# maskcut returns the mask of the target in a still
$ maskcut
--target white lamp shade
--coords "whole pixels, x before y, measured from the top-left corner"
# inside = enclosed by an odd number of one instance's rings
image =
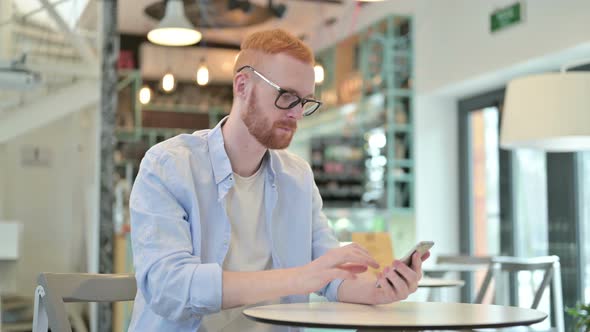
[[[578,72],[568,72],[537,75],[513,80],[508,85],[502,116],[500,145],[504,148],[531,148],[554,152],[568,152],[590,150],[590,73]]]
[[[148,40],[153,43],[156,44],[168,46],[183,46],[195,44],[201,40],[202,34],[194,28],[192,24],[189,22],[184,13],[183,0],[169,0],[166,6],[166,10],[164,16],[156,28],[150,31],[147,36]]]

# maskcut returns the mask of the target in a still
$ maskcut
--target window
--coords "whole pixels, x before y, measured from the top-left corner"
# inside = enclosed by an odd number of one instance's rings
[[[581,163],[581,182],[582,186],[581,191],[581,203],[582,231],[582,239],[590,239],[590,204],[584,203],[590,201],[590,152],[580,153]],[[583,288],[583,298],[584,303],[590,303],[590,243],[587,241],[583,241],[582,258],[586,263],[581,265],[585,270],[581,271],[583,278],[582,282]]]
[[[499,157],[498,134],[498,107],[488,107],[468,113],[471,131],[470,154],[470,164],[472,171],[471,188],[473,195],[472,199],[473,219],[473,230],[472,234],[474,250],[473,255],[482,256],[498,255],[500,251],[500,213],[499,190]]]

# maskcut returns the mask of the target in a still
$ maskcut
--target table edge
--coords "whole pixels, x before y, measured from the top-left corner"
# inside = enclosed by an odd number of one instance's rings
[[[501,328],[519,326],[529,326],[543,321],[549,317],[546,313],[543,318],[524,321],[516,323],[498,323],[454,325],[423,325],[419,326],[405,325],[391,325],[387,326],[377,325],[348,325],[312,323],[291,322],[284,320],[279,321],[277,320],[254,317],[242,312],[243,315],[252,320],[263,323],[275,325],[315,328],[355,329],[364,329],[389,330],[393,329],[416,330],[450,330],[469,329],[492,328]]]

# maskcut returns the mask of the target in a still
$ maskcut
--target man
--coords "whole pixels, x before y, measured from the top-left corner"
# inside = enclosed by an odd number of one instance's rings
[[[254,33],[244,41],[236,61],[233,85],[234,98],[230,114],[213,129],[178,136],[154,146],[145,155],[131,194],[131,233],[138,288],[130,331],[242,331],[252,328],[259,330],[267,327],[247,320],[240,313],[243,306],[282,298],[283,303],[307,301],[310,292],[316,292],[332,301],[372,304],[388,303],[403,299],[416,290],[421,274],[421,257],[413,257],[412,268],[398,262],[384,269],[377,279],[361,272],[378,265],[366,250],[355,244],[340,248],[322,212],[322,202],[309,165],[298,157],[283,150],[290,144],[297,127],[297,121],[317,110],[321,103],[313,98],[314,86],[313,53],[301,41],[281,29]]]

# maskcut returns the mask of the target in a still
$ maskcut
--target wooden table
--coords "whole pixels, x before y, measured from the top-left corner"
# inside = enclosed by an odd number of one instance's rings
[[[546,318],[547,314],[537,310],[504,306],[477,304],[427,302],[401,302],[385,305],[374,306],[332,302],[317,302],[313,303],[278,304],[249,308],[243,311],[244,315],[251,319],[268,324],[293,326],[350,329],[356,329],[360,331],[383,330],[438,330],[488,328],[498,328],[532,324],[540,322]]]

